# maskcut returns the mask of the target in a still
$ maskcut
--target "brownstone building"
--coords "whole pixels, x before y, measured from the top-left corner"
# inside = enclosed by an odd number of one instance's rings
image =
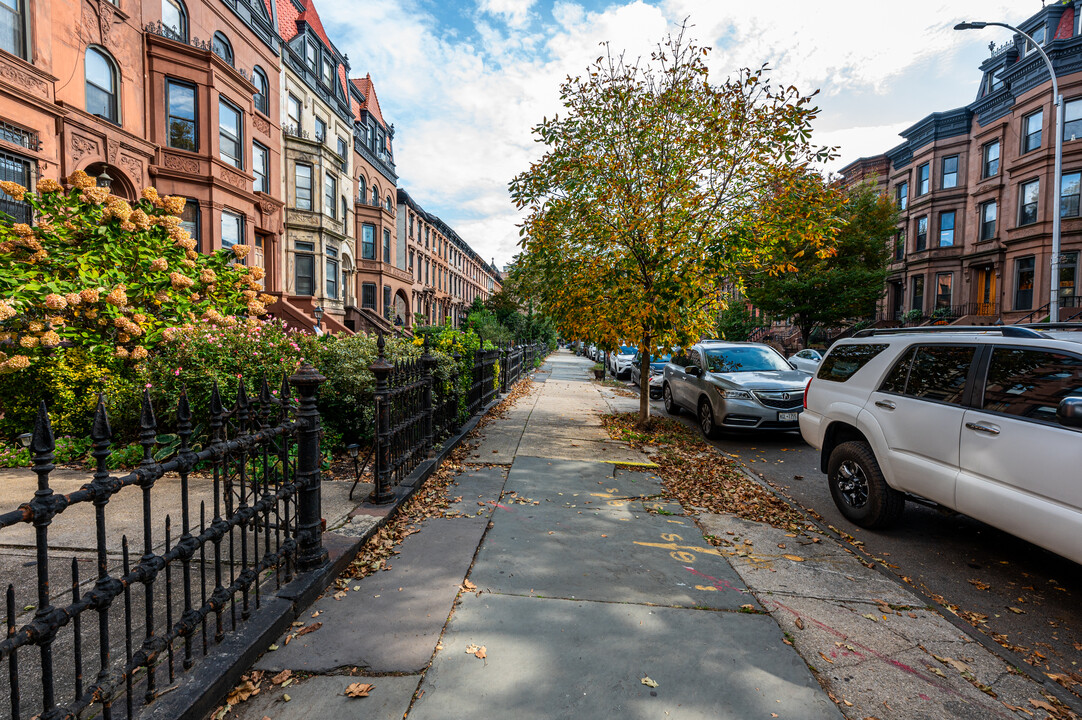
[[[917,322],[938,319],[966,323],[1037,321],[1046,317],[1052,288],[1059,294],[1062,320],[1082,317],[1078,290],[1079,254],[1082,250],[1082,143],[1082,44],[1080,3],[1058,3],[1044,8],[1018,26],[1043,46],[1053,63],[1065,105],[1062,184],[1054,188],[1055,110],[1046,66],[1036,49],[1019,35],[992,50],[980,67],[982,75],[976,99],[966,107],[932,114],[902,133],[905,142],[880,156],[858,160],[841,171],[847,182],[874,177],[897,201],[902,212],[880,320]],[[1056,191],[1061,199],[1061,250],[1058,277],[1051,277],[1052,208]]]
[[[30,186],[40,177],[62,177],[83,169],[122,197],[134,200],[141,188],[154,184],[161,192],[190,198],[184,221],[204,252],[242,242],[256,247],[248,262],[268,266],[267,287],[273,290],[278,282],[274,260],[281,227],[280,201],[265,183],[277,171],[281,145],[273,112],[279,66],[268,7],[261,0],[220,2],[172,0],[149,2],[94,0],[48,0],[5,5],[7,29],[0,52],[0,175]],[[25,208],[7,201],[4,208],[16,214],[25,213]]]
[[[448,321],[458,326],[465,320],[468,308],[475,298],[485,300],[501,287],[499,270],[486,262],[451,228],[437,216],[425,211],[407,191],[400,189],[398,193],[399,217],[398,232],[400,245],[405,251],[407,267],[413,278],[412,300],[421,321],[430,324],[442,324]]]

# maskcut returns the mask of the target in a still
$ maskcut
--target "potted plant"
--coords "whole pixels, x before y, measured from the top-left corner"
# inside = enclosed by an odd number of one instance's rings
[[[605,366],[601,363],[596,363],[593,367],[593,371],[595,379],[599,380],[603,380],[605,376]]]

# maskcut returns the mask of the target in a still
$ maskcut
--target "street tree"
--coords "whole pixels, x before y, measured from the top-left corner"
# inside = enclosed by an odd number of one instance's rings
[[[780,223],[758,211],[760,204],[806,174],[808,165],[828,159],[830,151],[811,144],[810,125],[819,110],[795,88],[771,84],[765,66],[755,70],[744,69],[719,82],[711,78],[707,65],[709,50],[686,39],[686,26],[658,46],[648,59],[632,59],[608,50],[581,77],[568,77],[560,87],[563,114],[544,119],[533,131],[546,152],[510,183],[512,199],[527,214],[521,229],[523,251],[513,271],[517,282],[566,337],[591,339],[604,347],[637,344],[646,364],[655,348],[689,343],[714,329],[720,287],[742,267],[780,271],[774,253],[785,232],[797,230],[812,254],[827,247],[832,232],[813,218],[801,216]],[[649,419],[648,374],[643,373],[639,418],[643,424]]]
[[[882,297],[898,216],[895,202],[869,182],[844,189],[814,173],[805,177],[806,198],[805,207],[816,207],[820,212],[839,213],[839,229],[833,241],[831,254],[809,252],[796,237],[778,247],[780,259],[787,259],[789,267],[781,273],[770,273],[752,268],[744,279],[746,296],[758,308],[774,319],[792,318],[801,333],[803,343],[806,347],[814,326],[832,327],[852,318],[863,317],[873,312],[877,301]]]

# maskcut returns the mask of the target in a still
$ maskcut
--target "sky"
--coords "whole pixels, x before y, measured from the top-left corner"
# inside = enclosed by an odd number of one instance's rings
[[[631,56],[646,56],[687,18],[692,39],[711,48],[708,64],[718,82],[746,67],[771,66],[771,79],[816,95],[821,113],[814,126],[813,141],[838,148],[838,157],[827,169],[835,171],[856,158],[882,153],[903,141],[898,133],[932,112],[963,107],[975,98],[980,77],[978,66],[989,55],[988,42],[1000,44],[1011,38],[1007,30],[955,31],[952,26],[964,20],[998,21],[1017,25],[1040,10],[1040,0],[911,0],[902,4],[859,0],[777,0],[756,3],[724,0],[317,0],[317,8],[333,43],[350,58],[352,77],[372,76],[385,120],[395,126],[394,150],[399,182],[425,209],[441,217],[484,258],[502,267],[517,253],[521,218],[508,196],[508,182],[544,152],[530,130],[544,118],[560,111],[559,84],[568,74],[580,74],[603,52],[602,43]]]

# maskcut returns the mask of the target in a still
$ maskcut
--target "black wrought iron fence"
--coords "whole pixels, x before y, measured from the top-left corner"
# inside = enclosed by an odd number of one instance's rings
[[[436,441],[440,441],[453,433],[454,429],[458,426],[461,413],[461,395],[459,391],[460,366],[461,356],[457,352],[453,354],[453,362],[448,377],[443,379],[435,378],[435,386],[433,414],[433,433]]]
[[[0,640],[0,662],[8,661],[8,712],[17,720],[31,703],[42,720],[92,715],[136,717],[184,672],[261,607],[261,594],[325,563],[327,556],[322,544],[320,502],[320,418],[314,395],[325,378],[307,365],[272,393],[264,381],[257,397],[249,400],[242,383],[231,410],[224,409],[216,387],[211,396],[206,447],[193,446],[193,420],[186,395],[179,397],[176,409],[176,452],[162,463],[155,459],[159,428],[148,394],[144,394],[139,439],[144,457],[136,470],[118,477],[108,471],[112,435],[103,401],[98,402],[91,435],[95,470],[89,482],[64,495],[51,488],[55,443],[45,405],[39,411],[31,443],[37,489],[32,500],[0,516],[0,533],[15,533],[22,524],[34,528],[34,574],[22,585],[37,583],[36,597],[24,597],[12,582],[6,592],[6,637]],[[72,558],[68,585],[54,558],[66,549],[50,546],[50,529],[61,532],[66,519],[86,522],[80,508],[93,507],[96,578],[92,583],[81,580],[78,555]],[[110,503],[140,490],[142,553],[133,563],[127,532],[120,536],[109,524],[122,525],[131,518],[122,511],[110,512]],[[195,514],[191,484],[198,483],[203,497]],[[70,586],[70,597],[53,589]],[[291,385],[299,395],[299,401],[290,400]],[[179,511],[179,528],[170,511]]]

